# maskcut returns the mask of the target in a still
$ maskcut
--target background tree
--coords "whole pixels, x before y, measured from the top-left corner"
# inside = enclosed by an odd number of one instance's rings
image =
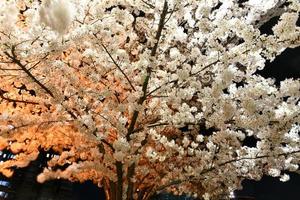
[[[267,79],[255,73],[264,68],[265,61],[271,61],[288,47],[293,48],[300,45],[300,30],[296,23],[299,15],[300,5],[297,0],[233,1],[158,0],[154,1],[132,0],[93,0],[47,0],[41,1],[30,0],[0,1],[0,71],[0,109],[1,149],[8,149],[17,156],[0,164],[0,171],[7,176],[11,176],[15,168],[24,167],[37,158],[40,150],[50,150],[58,154],[48,162],[48,166],[37,178],[39,182],[60,178],[76,181],[90,180],[105,188],[108,199],[148,199],[156,193],[164,190],[179,194],[184,193],[206,199],[218,199],[240,188],[242,179],[259,179],[265,174],[277,177],[286,182],[289,178],[283,171],[297,171],[300,156],[299,141],[299,112],[300,80],[286,79],[277,87],[272,79]],[[258,30],[263,24],[275,16],[280,16],[280,20],[272,29],[272,35],[263,34]],[[255,138],[256,142],[251,148],[243,142],[250,137]]]

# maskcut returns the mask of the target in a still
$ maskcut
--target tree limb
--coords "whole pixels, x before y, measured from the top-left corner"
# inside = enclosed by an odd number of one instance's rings
[[[19,103],[23,103],[28,104],[37,105],[40,103],[35,102],[22,100],[12,99],[4,96],[5,92],[1,89],[0,90],[0,97],[4,100],[9,101],[7,102]]]
[[[300,153],[300,150],[296,150],[298,151],[287,152],[289,153],[283,153],[275,155],[264,155],[253,157],[246,157],[238,158],[226,161],[217,165],[218,166],[207,168],[209,169],[204,170],[199,174],[202,175],[203,175],[210,172],[215,170],[220,167],[224,166],[228,164],[244,160],[252,160],[266,158],[270,157],[274,157],[287,156],[293,154]],[[158,187],[154,190],[151,193],[151,195],[155,194],[155,193],[163,190],[171,186],[180,184],[186,182],[190,181],[194,181],[201,180],[201,178],[199,177],[189,177],[185,179],[181,179],[173,180],[166,184]]]
[[[122,162],[118,161],[116,162],[117,178],[117,183],[116,198],[118,200],[122,200],[123,188],[123,166]]]
[[[156,42],[151,51],[150,55],[153,57],[156,55],[157,50],[160,38],[161,38],[162,31],[165,24],[165,20],[168,10],[168,4],[167,0],[165,0],[162,12],[160,16],[160,19],[157,31],[155,38]],[[127,196],[127,200],[132,200],[133,198],[133,183],[131,179],[134,174],[135,168],[135,162],[128,167],[128,173],[130,172],[127,177],[128,187],[127,194],[132,196]],[[147,76],[146,76],[142,87],[143,95],[143,96],[139,98],[138,103],[141,106],[146,99],[147,97],[147,90],[151,74],[151,69],[149,66],[147,69]],[[136,122],[139,114],[139,110],[135,110],[130,124],[128,130],[126,137],[127,141],[130,141],[130,135],[133,133]],[[144,142],[147,140],[146,138]]]
[[[161,14],[157,32],[155,37],[156,41],[156,42],[151,51],[150,55],[153,57],[157,54],[156,53],[163,28],[165,24],[164,22],[168,11],[168,3],[166,0],[164,3],[164,6]],[[147,70],[147,75],[145,79],[142,87],[143,95],[139,100],[138,103],[141,106],[146,99],[147,95],[147,89],[149,82],[151,73],[151,69],[149,67]],[[126,137],[128,141],[130,140],[130,136],[134,130],[134,127],[138,117],[139,113],[139,111],[135,110],[130,124],[128,130]]]
[[[132,88],[135,92],[136,90],[133,85],[129,78],[125,73],[124,71],[112,56],[110,52],[108,50],[105,45],[101,43],[101,45],[105,51],[107,53],[114,64],[124,76],[130,85],[131,89]]]
[[[8,56],[13,62],[14,63],[18,65],[32,80],[36,83],[48,94],[52,97],[54,97],[54,95],[51,91],[50,89],[49,89],[43,84],[38,80],[37,79],[21,62],[17,57],[15,53],[15,46],[13,46],[11,50],[11,54],[7,53],[9,52],[4,52],[4,54]]]

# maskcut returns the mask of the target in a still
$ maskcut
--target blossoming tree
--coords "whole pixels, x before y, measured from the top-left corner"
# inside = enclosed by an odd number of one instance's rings
[[[300,118],[300,80],[286,79],[276,86],[274,80],[261,77],[256,71],[263,69],[266,61],[271,61],[287,48],[300,46],[300,29],[296,24],[300,8],[299,0],[250,0],[246,1],[228,0],[24,0],[1,0],[0,7],[0,150],[10,150],[16,157],[0,164],[0,171],[7,176],[12,176],[13,169],[27,166],[32,161],[36,159],[40,151],[53,151],[57,155],[48,161],[48,165],[37,178],[39,182],[61,178],[76,181],[90,180],[104,188],[108,199],[116,200],[148,199],[157,192],[168,191],[178,195],[184,193],[206,199],[218,199],[241,187],[242,179],[260,179],[264,174],[279,177],[283,181],[290,179],[284,171],[296,171],[300,160],[299,122]],[[261,34],[258,28],[275,16],[280,16],[278,23],[272,28],[273,34]],[[245,145],[243,141],[251,136],[258,141],[251,147]]]

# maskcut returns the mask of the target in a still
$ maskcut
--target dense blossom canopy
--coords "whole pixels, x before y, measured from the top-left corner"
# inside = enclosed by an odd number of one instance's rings
[[[276,86],[273,79],[266,79],[255,73],[264,68],[266,61],[271,61],[287,48],[294,48],[300,45],[300,28],[296,25],[299,15],[300,5],[298,0],[144,0],[0,0],[0,150],[6,149],[15,154],[14,158],[0,164],[0,171],[7,176],[11,176],[15,168],[24,167],[37,158],[40,151],[53,151],[56,155],[48,161],[48,165],[37,178],[39,182],[60,178],[78,181],[90,180],[105,188],[107,196],[113,199],[147,199],[157,192],[165,190],[178,194],[184,193],[206,199],[224,198],[233,191],[240,188],[242,179],[259,179],[265,174],[287,181],[289,177],[283,172],[297,170],[300,159],[299,123],[300,119],[300,80],[286,79]],[[272,34],[262,34],[258,29],[272,18],[279,16],[278,22],[272,29]],[[244,140],[250,137],[255,138],[256,144],[246,146]]]

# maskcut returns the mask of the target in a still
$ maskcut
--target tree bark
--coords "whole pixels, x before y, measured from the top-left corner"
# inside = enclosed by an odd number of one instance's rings
[[[116,193],[116,200],[122,200],[123,190],[123,166],[122,162],[117,161],[116,164],[117,174],[117,178]]]

